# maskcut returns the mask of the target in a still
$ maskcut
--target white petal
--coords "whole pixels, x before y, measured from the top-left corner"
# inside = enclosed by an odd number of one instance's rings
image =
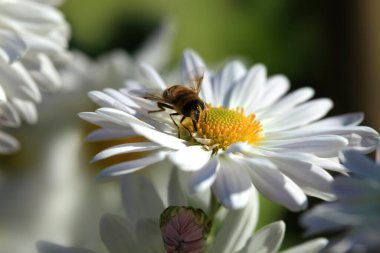
[[[286,207],[292,211],[299,211],[307,207],[307,199],[303,191],[291,180],[286,176],[280,172],[278,170],[272,163],[267,160],[259,159],[250,159],[246,160],[248,168],[247,168],[251,175],[252,181],[254,185],[263,195],[277,203],[278,203]]]
[[[236,84],[234,88],[226,99],[227,108],[235,108],[239,106],[244,108],[249,107],[250,103],[256,99],[260,94],[266,81],[266,67],[260,64],[257,64],[251,68],[241,80]]]
[[[310,99],[314,94],[314,90],[311,88],[307,87],[303,87],[290,93],[281,99],[271,106],[269,106],[258,112],[256,112],[258,119],[262,119],[275,116],[280,115],[299,104],[300,104]]]
[[[337,157],[331,158],[321,158],[309,153],[297,152],[291,153],[293,152],[280,153],[276,151],[260,150],[260,155],[268,157],[274,157],[274,158],[278,157],[282,158],[283,157],[289,157],[298,160],[306,162],[312,164],[314,164],[322,168],[334,171],[340,172],[344,172],[348,171],[344,167],[344,166],[340,164],[339,160]]]
[[[39,2],[40,2],[51,5],[55,6],[59,5],[64,1],[62,0],[33,0]]]
[[[200,192],[205,190],[209,188],[214,182],[217,176],[217,174],[219,170],[219,162],[217,156],[215,156],[198,171],[194,173],[190,182],[190,191],[191,193]]]
[[[251,236],[256,226],[258,220],[259,208],[259,200],[257,190],[250,191],[249,201],[245,208],[234,210],[229,210],[226,216],[223,220],[213,243],[209,252],[212,253],[226,253],[237,252],[241,249],[246,245],[247,241]]]
[[[17,99],[15,98],[16,99],[12,99],[12,103],[20,116],[23,119],[28,123],[30,124],[34,124],[36,123],[38,119],[37,110],[34,103],[33,103],[29,101]]]
[[[161,213],[165,208],[163,203],[157,191],[154,187],[152,183],[148,179],[134,174],[129,175],[125,176],[121,179],[121,189],[123,205],[127,220],[132,223],[133,226],[136,225],[139,219],[152,218],[158,219]]]
[[[333,104],[330,99],[318,99],[308,102],[289,110],[282,114],[272,118],[264,119],[261,122],[266,132],[272,132],[285,130],[306,125],[325,116],[330,109],[332,108]]]
[[[0,83],[0,103],[8,102],[7,101],[7,95],[5,91],[1,85]]]
[[[322,135],[337,135],[342,136],[348,139],[352,134],[356,134],[362,136],[368,135],[369,137],[372,133],[372,138],[374,138],[378,135],[376,131],[368,127],[360,126],[337,127],[315,128],[310,128],[307,126],[298,129],[290,130],[279,133],[268,134],[267,137],[279,139],[299,138],[302,137]]]
[[[346,138],[349,142],[350,147],[363,153],[368,153],[376,149],[379,142],[379,134],[373,129],[368,127],[362,126],[353,126],[341,127],[336,127],[316,129],[308,129],[307,127],[278,133],[267,134],[266,138],[271,139],[287,139],[304,137],[308,136],[331,135],[337,135]]]
[[[378,226],[374,224],[375,225],[361,227],[352,231],[345,233],[343,237],[339,237],[335,240],[331,240],[327,247],[322,251],[327,252],[352,252],[356,253],[358,252],[373,253],[377,253],[380,247],[379,234]]]
[[[217,198],[226,208],[235,209],[244,208],[242,207],[246,206],[249,200],[250,192],[253,190],[251,180],[248,173],[245,168],[242,168],[240,164],[230,156],[219,157],[220,168],[214,183],[212,187],[213,192]]]
[[[369,127],[363,126],[358,126],[354,127],[351,127],[353,131],[351,133],[349,136],[343,136],[348,139],[349,143],[349,147],[354,150],[356,150],[362,153],[369,153],[375,150],[379,145],[380,138],[378,133],[373,129]]]
[[[347,114],[326,118],[311,124],[305,127],[304,129],[318,129],[335,127],[340,126],[338,127],[349,126],[354,126],[358,125],[362,122],[364,118],[364,114],[362,113],[350,113],[348,114]]]
[[[204,150],[202,146],[197,145],[195,146],[191,146],[182,148],[177,151],[173,152],[171,152],[168,156],[169,160],[171,160],[175,165],[179,167],[179,169],[186,171],[195,171],[201,169],[205,164],[209,162],[211,156],[211,152],[207,151]]]
[[[107,107],[114,108],[119,110],[124,111],[130,114],[133,114],[134,112],[135,111],[128,107],[130,106],[134,106],[133,102],[131,102],[129,98],[125,96],[118,92],[111,89],[107,89],[103,92],[99,91],[92,91],[88,93],[88,95],[92,101],[102,107]],[[114,96],[112,96],[116,94],[110,95],[109,92],[110,94],[113,90],[115,92],[122,97],[123,101],[122,103],[120,100],[116,100]]]
[[[95,251],[90,250],[82,248],[70,247],[65,247],[55,244],[48,242],[40,241],[36,244],[39,253],[95,253]]]
[[[260,97],[255,105],[252,105],[252,107],[250,111],[254,112],[271,105],[276,102],[280,98],[289,90],[290,86],[289,81],[285,76],[281,75],[277,75],[269,78],[265,87]]]
[[[341,158],[343,165],[347,167],[349,170],[355,174],[366,178],[380,180],[380,166],[366,156],[359,153],[359,152],[351,150],[345,150],[341,156]]]
[[[334,223],[339,223],[346,226],[356,226],[364,224],[369,225],[374,223],[378,224],[378,207],[377,198],[373,199],[369,198],[361,199],[354,199],[352,198],[348,201],[344,201],[323,203],[317,206],[315,209],[319,209],[320,214],[319,218],[323,220],[330,221]]]
[[[91,160],[91,162],[95,162],[104,159],[117,155],[136,152],[142,152],[154,150],[161,148],[162,147],[152,142],[139,142],[137,143],[128,143],[115,146],[111,147],[100,152]]]
[[[283,156],[285,157],[274,159],[274,162],[278,165],[278,169],[290,178],[299,186],[309,195],[317,197],[326,200],[334,200],[334,195],[331,188],[331,182],[333,181],[333,177],[324,170],[316,165],[301,161],[297,159]]]
[[[0,132],[0,154],[10,154],[15,152],[19,149],[20,145],[18,141],[12,136],[1,131]]]
[[[334,215],[334,210],[329,208],[330,205],[320,204],[302,215],[300,220],[303,227],[307,228],[306,235],[311,235],[325,231],[336,231],[342,229],[346,224],[340,220],[343,218],[336,219],[338,214],[342,216],[340,212]],[[332,203],[327,203],[330,204]]]
[[[137,126],[133,124],[131,124],[131,126],[134,130],[136,133],[141,135],[147,139],[158,144],[159,144],[164,147],[176,150],[182,149],[182,148],[186,147],[182,140],[178,138],[171,135],[166,134],[159,131],[154,130],[150,128]]]
[[[306,161],[314,164],[320,167],[325,169],[342,173],[346,173],[347,171],[345,167],[340,163],[339,164],[338,158],[320,158],[315,156],[315,157],[310,160],[304,160]]]
[[[35,57],[25,57],[20,60],[28,70],[31,75],[35,81],[43,91],[50,92],[55,92],[61,87],[62,83],[61,77],[53,63],[47,55],[43,54],[39,54]]]
[[[25,55],[27,48],[27,46],[20,36],[15,33],[5,30],[0,30],[0,59],[2,59],[6,62],[10,64],[11,64],[16,61],[24,55]]]
[[[145,113],[152,110],[157,110],[157,103],[151,100],[142,98],[147,94],[147,89],[141,89],[142,84],[137,84],[138,86],[137,88],[133,88],[128,85],[128,87],[123,89],[119,90],[121,94],[127,97],[131,102],[135,104],[136,105],[127,105],[139,108],[146,111],[145,112]]]
[[[42,4],[34,3],[30,1],[26,2],[22,1],[2,1],[0,5],[1,7],[1,14],[7,17],[15,23],[30,23],[34,25],[46,26],[39,29],[48,27],[51,28],[59,24],[63,21],[63,17],[61,13],[56,9],[46,5]]]
[[[126,106],[124,107],[136,107],[137,104],[128,97],[121,93],[120,91],[108,88],[102,90],[116,101],[121,103],[122,104]]]
[[[114,99],[108,95],[100,91],[90,91],[88,94],[89,98],[95,103],[101,107],[112,107],[112,105],[114,101]]]
[[[331,135],[332,136],[315,136],[283,141],[273,141],[273,145],[264,145],[267,146],[271,146],[276,149],[278,148],[280,152],[300,152],[311,153],[317,156],[322,157],[336,157],[342,149],[348,145],[348,141],[343,137]]]
[[[100,126],[104,128],[112,130],[114,129],[122,131],[124,130],[128,130],[131,128],[129,127],[123,126],[114,122],[110,121],[107,119],[105,119],[96,113],[92,112],[82,112],[77,115],[80,117],[80,118],[98,126]]]
[[[39,4],[32,1],[2,1],[0,4],[0,17],[2,26],[13,30],[19,34],[29,47],[29,51],[36,52],[46,52],[60,55],[59,54],[64,52],[69,34],[69,28],[62,15],[57,9],[43,4]]]
[[[370,199],[376,199],[379,194],[379,186],[376,181],[359,179],[360,178],[354,178],[350,177],[340,176],[341,177],[336,177],[334,181],[333,188],[334,193],[338,196],[339,200],[344,200],[346,199],[351,200],[357,200],[361,199],[364,201],[373,201]]]
[[[139,128],[147,128],[154,129],[154,126],[144,121],[148,120],[155,122],[152,119],[139,115],[140,117],[145,119],[146,118],[146,120],[142,120],[142,119],[136,117],[132,114],[119,109],[113,108],[101,108],[97,110],[96,109],[96,114],[105,120],[121,126],[125,128],[131,128],[139,130]],[[155,130],[153,132],[157,132],[158,138],[164,134]],[[177,139],[178,142],[179,140],[180,139],[170,136],[167,138]]]
[[[11,127],[16,127],[20,126],[21,122],[21,120],[19,114],[16,109],[11,103],[7,102],[3,103],[0,103],[0,125]]]
[[[173,205],[178,206],[187,206],[189,205],[187,199],[189,198],[186,196],[186,192],[183,189],[181,185],[181,180],[179,175],[180,171],[174,168],[171,173],[169,183],[168,194],[168,204],[169,206]]]
[[[163,152],[156,152],[149,156],[147,156],[143,158],[125,162],[120,163],[106,168],[96,176],[97,180],[102,181],[108,179],[112,177],[115,177],[127,174],[137,171],[150,165],[158,162],[164,159],[167,153]]]
[[[136,71],[135,62],[141,62],[139,61],[134,61],[130,55],[127,52],[120,49],[115,49],[110,52],[102,55],[97,59],[97,64],[92,64],[90,67],[90,71],[95,74],[92,78],[98,87],[104,87],[106,83],[110,83],[114,87],[118,87],[122,86],[127,79],[131,78],[136,76]]]
[[[0,85],[6,90],[8,97],[14,97],[27,100],[32,100],[35,102],[39,102],[41,99],[41,95],[36,84],[27,71],[21,63],[16,62],[11,65],[7,64],[0,60]]]
[[[220,106],[227,106],[226,102],[223,101],[229,96],[230,89],[231,91],[236,83],[236,81],[240,79],[246,72],[246,68],[241,62],[237,61],[232,61],[224,66],[222,70],[214,76],[212,80],[213,96],[216,103],[212,105],[215,107]]]
[[[136,244],[134,240],[133,232],[130,227],[124,219],[115,215],[106,214],[102,216],[100,223],[100,235],[102,240],[110,253],[131,252],[139,252]]]
[[[280,252],[282,253],[306,253],[304,252],[311,253],[318,253],[328,244],[328,240],[323,238],[318,238],[306,242],[299,245],[291,248],[287,250],[283,251]]]
[[[207,102],[212,104],[216,102],[213,97],[212,89],[212,85],[210,79],[209,74],[207,71],[206,66],[203,61],[198,54],[191,50],[189,49],[184,51],[181,61],[181,66],[182,82],[187,83],[189,75],[201,75],[203,73],[197,73],[202,69],[204,70],[203,77],[200,94],[203,99]]]
[[[249,144],[245,142],[236,142],[228,147],[226,151],[221,152],[221,154],[241,153],[248,152],[253,152],[255,151],[250,144]]]
[[[154,68],[147,64],[141,64],[140,66],[140,70],[147,83],[148,87],[149,87],[152,89],[160,90],[161,91],[165,90],[167,87],[167,86],[160,76],[156,71]]]
[[[101,108],[97,110],[96,109],[96,113],[103,118],[120,125],[125,126],[131,126],[131,124],[137,125],[138,126],[151,128],[153,127],[149,125],[135,117],[123,111],[117,109],[111,108]]]
[[[157,219],[140,219],[137,224],[136,228],[137,240],[139,247],[140,252],[148,253],[165,252],[164,244],[163,241],[160,228],[160,223],[158,217],[155,218]]]
[[[243,250],[238,253],[249,253],[253,252],[258,253],[277,253],[282,243],[284,237],[285,231],[285,224],[282,220],[271,224],[264,227],[258,231],[252,236]]]
[[[92,131],[86,138],[86,141],[95,141],[112,140],[116,140],[122,138],[130,137],[132,136],[136,136],[136,133],[131,129],[120,130],[112,129],[101,129],[103,128]]]
[[[111,121],[117,124],[127,126],[125,127],[130,127],[138,134],[143,136],[148,139],[165,147],[173,149],[179,149],[185,147],[182,140],[178,138],[164,133],[156,130],[154,130],[152,126],[144,122],[129,114],[119,110],[111,108],[101,108],[96,111],[97,115],[98,114],[102,117]]]
[[[26,32],[23,37],[24,41],[25,41],[29,48],[29,52],[27,53],[33,54],[40,53],[42,52],[48,55],[52,55],[52,56],[56,55],[59,57],[64,57],[63,55],[65,54],[64,49],[65,45],[62,44],[63,41],[65,43],[66,38],[58,31],[54,32],[50,32],[50,34],[46,34],[49,36],[42,36],[36,33],[34,33]],[[59,35],[61,41],[56,40],[54,37],[55,35]]]

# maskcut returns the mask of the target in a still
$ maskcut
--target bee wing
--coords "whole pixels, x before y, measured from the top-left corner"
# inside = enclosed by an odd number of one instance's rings
[[[128,89],[127,92],[131,95],[138,97],[139,97],[150,100],[157,101],[164,101],[161,94],[162,94],[162,91],[150,90],[149,91],[140,89]]]
[[[142,97],[145,99],[156,101],[161,102],[165,102],[165,101],[162,97],[161,95],[152,94],[148,93],[147,93]]]
[[[199,94],[201,86],[205,72],[205,67],[197,67],[187,73],[186,81],[187,81],[192,85],[192,89],[198,93],[196,94]]]

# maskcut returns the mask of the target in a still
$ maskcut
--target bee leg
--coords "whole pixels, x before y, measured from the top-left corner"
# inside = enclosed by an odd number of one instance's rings
[[[175,109],[172,106],[161,102],[157,102],[157,107],[161,108],[160,109],[151,111],[148,111],[148,113],[152,113],[161,112],[166,110],[166,108],[171,109]]]
[[[178,125],[175,121],[172,116],[177,116],[181,114],[178,113],[173,113],[169,114],[169,115],[173,122],[176,127],[177,127],[178,131],[178,138],[180,138],[180,129]]]
[[[198,131],[195,120],[192,120],[193,126],[195,131]]]
[[[180,123],[188,132],[191,137],[191,132],[187,127],[182,124],[182,123],[186,118],[186,116],[183,116],[180,121]]]

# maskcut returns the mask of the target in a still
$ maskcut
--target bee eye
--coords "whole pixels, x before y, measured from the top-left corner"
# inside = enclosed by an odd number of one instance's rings
[[[197,100],[197,110],[200,111],[205,109],[205,105],[203,101],[199,100],[198,102]]]

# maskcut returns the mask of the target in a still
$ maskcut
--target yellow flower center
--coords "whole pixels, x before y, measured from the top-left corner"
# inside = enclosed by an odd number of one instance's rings
[[[257,117],[253,114],[245,116],[243,108],[238,108],[235,110],[228,109],[221,107],[215,108],[210,106],[209,109],[202,112],[197,123],[198,132],[197,133],[198,137],[209,140],[208,146],[213,148],[226,150],[230,145],[239,142],[246,142],[253,145],[262,139],[262,127],[260,123],[254,119]]]

